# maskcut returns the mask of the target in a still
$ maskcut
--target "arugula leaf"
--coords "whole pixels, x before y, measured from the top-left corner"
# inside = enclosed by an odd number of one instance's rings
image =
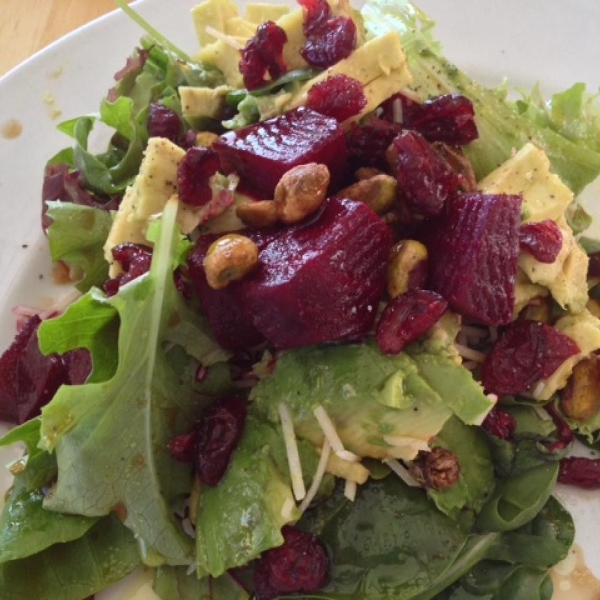
[[[67,543],[57,544],[31,557],[0,564],[0,587],[3,600],[22,600],[26,599],[45,600],[80,600],[100,591],[120,580],[135,569],[139,564],[138,546],[131,532],[114,517],[107,517],[102,519],[81,538]]]
[[[112,215],[107,211],[91,207],[58,201],[49,201],[47,214],[53,221],[47,231],[50,254],[53,261],[61,260],[82,274],[82,278],[75,284],[78,290],[85,293],[93,286],[100,286],[108,277],[108,265],[103,254],[103,246],[112,225]]]
[[[67,313],[62,317],[71,322],[62,337],[77,338],[71,331],[78,326],[77,315],[82,325],[88,326],[87,339],[99,323],[87,324],[83,305],[103,303],[109,307],[99,321],[107,321],[110,310],[116,310],[120,319],[117,369],[112,379],[80,386],[63,386],[42,413],[42,441],[46,449],[56,452],[59,470],[58,482],[44,505],[49,509],[91,516],[103,516],[116,509],[126,515],[124,521],[148,551],[160,555],[167,564],[190,564],[193,559],[193,545],[172,513],[171,503],[180,496],[188,494],[191,488],[190,466],[171,459],[167,445],[172,436],[192,428],[200,406],[189,379],[181,379],[172,365],[173,357],[167,357],[165,343],[170,328],[180,320],[179,310],[183,302],[174,286],[173,271],[178,258],[179,238],[176,223],[177,201],[170,201],[165,208],[150,272],[124,286],[114,298],[102,299],[100,293],[92,291],[88,300],[78,302],[76,314]],[[207,355],[213,353],[216,345],[212,340],[205,350]],[[51,344],[44,344],[44,350],[55,351]]]

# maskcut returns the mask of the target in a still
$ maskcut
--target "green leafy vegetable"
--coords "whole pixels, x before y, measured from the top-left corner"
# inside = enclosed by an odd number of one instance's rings
[[[159,567],[156,572],[153,590],[163,600],[248,600],[248,594],[235,583],[232,578],[227,575],[216,579],[209,577],[199,579],[188,574],[186,567]]]

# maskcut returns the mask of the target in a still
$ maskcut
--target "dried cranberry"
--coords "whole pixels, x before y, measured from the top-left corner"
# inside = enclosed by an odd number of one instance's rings
[[[549,415],[550,415],[557,430],[556,433],[557,441],[547,446],[548,450],[553,451],[558,451],[563,450],[572,444],[574,437],[573,432],[568,424],[562,415],[553,404],[548,404],[544,407]]]
[[[147,125],[148,133],[150,137],[160,137],[168,139],[175,144],[179,143],[183,133],[183,124],[181,119],[175,111],[165,106],[158,104],[151,104],[149,110]]]
[[[595,459],[580,457],[568,457],[561,460],[558,478],[558,482],[563,484],[570,485],[589,490],[596,490],[600,489],[600,459]]]
[[[381,118],[399,125],[403,125],[407,129],[411,129],[406,124],[414,121],[419,118],[422,113],[422,103],[417,101],[401,93],[393,95],[382,103],[380,107],[381,114]]]
[[[393,141],[389,151],[388,157],[407,207],[415,214],[426,217],[434,216],[440,213],[447,198],[458,189],[460,182],[460,177],[433,148],[425,138],[415,131],[406,131],[397,136]]]
[[[206,205],[212,199],[212,191],[209,184],[209,180],[219,169],[219,162],[217,154],[213,149],[204,147],[192,147],[187,151],[178,168],[178,176],[177,180],[179,196],[183,202],[189,205],[198,207]]]
[[[332,17],[330,7],[326,0],[299,0],[299,3],[305,8],[303,29],[307,39],[299,52],[309,65],[321,69],[325,69],[350,55],[357,45],[357,28],[352,19],[342,16]]]
[[[111,250],[114,259],[120,263],[123,270],[123,272],[105,282],[103,289],[109,297],[114,295],[119,291],[120,287],[148,272],[151,266],[152,258],[152,248],[141,244],[128,243],[124,243],[115,247]]]
[[[488,414],[482,424],[483,429],[492,435],[501,439],[509,441],[513,439],[516,428],[516,419],[508,412],[499,408],[496,405]]]
[[[371,117],[361,124],[353,123],[348,132],[348,146],[349,156],[353,169],[364,167],[373,167],[382,170],[387,170],[386,151],[394,139],[402,130],[401,126],[375,117]]]
[[[326,116],[335,118],[339,123],[351,117],[358,115],[367,103],[362,84],[356,80],[341,73],[330,77],[313,86],[309,91],[306,106]]]
[[[242,434],[246,417],[246,401],[240,397],[228,397],[211,406],[202,417],[197,427],[194,451],[194,465],[201,481],[207,485],[216,486],[222,478],[226,471],[233,453]]]
[[[286,72],[286,66],[283,57],[283,49],[287,39],[286,33],[282,28],[272,21],[267,21],[259,26],[255,35],[248,42],[242,52],[242,58],[240,62],[240,71],[244,80],[244,84],[248,90],[254,90],[266,84],[265,75],[268,72],[272,80],[279,78]]]
[[[284,541],[283,545],[265,552],[255,566],[254,578],[255,592],[257,600],[270,600],[282,594],[297,593],[310,593],[318,590],[326,585],[330,574],[330,559],[326,548],[322,542],[313,534],[299,530],[291,526],[285,526],[282,530]]]
[[[387,354],[398,354],[411,342],[417,339],[431,328],[439,319],[447,308],[447,302],[437,293],[425,290],[412,290],[393,299],[386,307],[382,314],[377,326],[376,337],[380,349]]]
[[[182,462],[193,462],[194,458],[194,449],[196,442],[196,429],[176,436],[169,441],[169,451],[173,459]]]
[[[580,352],[576,342],[549,325],[531,320],[522,320],[511,323],[494,345],[482,367],[482,381],[486,391],[500,396],[525,393],[530,390],[535,383],[550,376],[566,359]]]
[[[530,254],[537,260],[544,263],[551,263],[555,261],[562,247],[563,240],[561,231],[557,224],[551,220],[547,220],[539,222],[522,224],[519,233],[519,243],[521,248]]]

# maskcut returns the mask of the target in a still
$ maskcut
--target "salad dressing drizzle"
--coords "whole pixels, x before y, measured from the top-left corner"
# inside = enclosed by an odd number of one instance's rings
[[[11,140],[17,139],[21,134],[23,130],[23,126],[17,119],[11,119],[2,124],[1,130],[1,134],[4,139]]]
[[[554,586],[553,600],[600,600],[600,581],[590,570],[586,565],[582,549],[575,544],[571,549],[568,556],[551,570],[551,575]]]

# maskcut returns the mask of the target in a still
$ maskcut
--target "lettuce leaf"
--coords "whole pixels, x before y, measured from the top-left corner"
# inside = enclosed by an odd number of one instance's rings
[[[193,391],[193,377],[185,377],[188,354],[171,352],[172,343],[167,343],[169,329],[178,324],[185,306],[173,283],[173,270],[178,263],[180,238],[176,226],[177,201],[171,201],[164,210],[150,272],[122,287],[117,295],[107,300],[94,290],[63,316],[50,323],[57,335],[54,345],[45,322],[41,336],[44,351],[52,352],[65,345],[66,338],[90,348],[96,361],[100,351],[93,331],[103,331],[103,324],[111,319],[111,311],[118,313],[120,324],[118,336],[118,365],[112,378],[80,386],[63,386],[42,412],[42,442],[47,451],[55,451],[59,469],[57,483],[45,502],[45,508],[95,517],[106,515],[115,510],[124,516],[124,522],[135,534],[143,549],[169,564],[190,564],[193,560],[193,544],[173,514],[172,503],[191,490],[191,467],[170,458],[168,440],[191,427],[206,400]],[[214,355],[217,345],[206,335],[205,355]],[[98,304],[106,307],[95,322]],[[87,303],[89,311],[82,310]]]

